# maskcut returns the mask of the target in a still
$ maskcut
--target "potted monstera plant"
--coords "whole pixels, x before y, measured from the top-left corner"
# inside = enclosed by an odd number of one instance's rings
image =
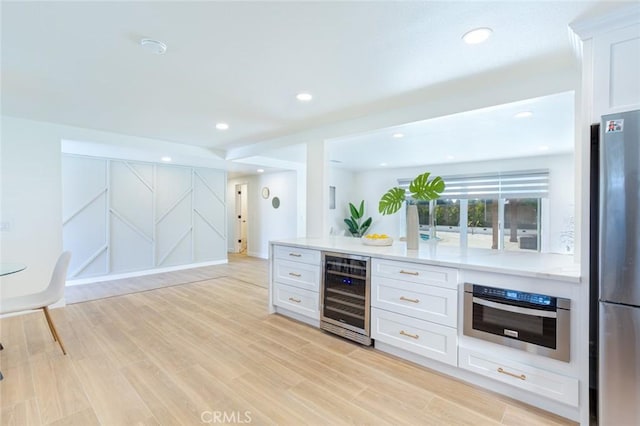
[[[362,200],[358,208],[353,204],[349,202],[351,217],[344,219],[350,233],[355,237],[362,237],[370,226],[372,222],[372,218],[370,217],[362,222],[364,215],[364,200]]]
[[[426,201],[436,200],[440,197],[445,188],[445,182],[439,175],[430,179],[430,171],[419,175],[410,182],[409,187],[409,191],[413,200]],[[400,209],[406,198],[406,193],[404,189],[399,187],[395,187],[388,190],[382,197],[379,202],[378,211],[383,215],[388,215],[396,213]],[[419,241],[419,226],[417,205],[410,203],[407,208],[407,249],[417,249]]]

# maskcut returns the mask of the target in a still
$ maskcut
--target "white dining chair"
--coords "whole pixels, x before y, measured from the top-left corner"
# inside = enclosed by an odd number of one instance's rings
[[[64,296],[64,291],[66,280],[66,276],[71,256],[71,252],[65,251],[59,257],[53,271],[51,279],[48,286],[42,292],[15,297],[0,300],[0,314],[5,314],[31,310],[42,309],[54,340],[58,342],[63,353],[66,355],[66,351],[50,315],[48,307],[57,302]]]

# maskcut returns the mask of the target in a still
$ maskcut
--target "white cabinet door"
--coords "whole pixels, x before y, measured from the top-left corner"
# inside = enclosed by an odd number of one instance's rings
[[[640,25],[633,25],[603,33],[594,36],[594,105],[597,116],[613,113],[632,110],[640,108],[640,47]]]
[[[319,310],[319,293],[306,290],[297,287],[289,286],[284,284],[276,283],[274,287],[274,298],[273,303],[277,306],[285,308],[289,310],[312,318],[319,319],[320,315]]]
[[[476,373],[526,390],[573,406],[578,406],[579,402],[578,396],[579,382],[577,378],[565,376],[535,367],[504,359],[495,356],[473,351],[460,347],[460,367]]]
[[[286,261],[288,260],[274,260],[274,281],[277,283],[282,283],[308,290],[318,292],[320,288],[320,266],[305,263]]]
[[[375,308],[371,308],[371,337],[377,340],[420,355],[451,365],[457,366],[457,333],[456,329]]]
[[[379,277],[430,285],[454,289],[457,289],[458,279],[458,272],[456,269],[433,266],[415,263],[387,260],[374,258],[372,261],[372,277]]]
[[[371,306],[417,318],[452,327],[457,327],[457,290],[383,278],[373,277]]]
[[[321,259],[321,255],[320,251],[316,250],[276,245],[274,248],[274,258],[279,259],[286,260],[316,265],[320,266]]]

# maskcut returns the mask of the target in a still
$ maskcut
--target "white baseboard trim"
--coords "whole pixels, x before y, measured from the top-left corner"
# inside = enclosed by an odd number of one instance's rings
[[[247,252],[247,255],[253,257],[255,257],[267,260],[269,259],[268,254],[266,254],[259,252]]]
[[[219,265],[228,263],[228,258],[219,260],[196,263],[160,268],[137,271],[126,273],[107,275],[71,280],[67,280],[66,286],[71,286],[80,285],[98,282],[109,281],[119,279],[130,278],[160,273],[176,271],[201,267]]]

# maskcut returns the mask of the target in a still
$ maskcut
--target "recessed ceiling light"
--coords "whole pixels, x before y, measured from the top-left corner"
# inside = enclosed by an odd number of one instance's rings
[[[468,44],[478,44],[483,42],[487,40],[491,35],[493,31],[489,28],[483,27],[485,28],[477,28],[469,31],[462,36],[462,39]]]
[[[307,93],[300,93],[296,95],[297,100],[304,102],[308,102],[309,101],[313,98],[311,94]]]
[[[387,164],[386,162],[382,162],[381,164],[380,162],[380,166],[384,167],[388,165]]]
[[[256,172],[259,173],[263,173],[264,171],[264,169],[257,169]]]
[[[527,118],[532,116],[534,114],[530,111],[523,111],[514,115],[515,118]]]
[[[171,162],[172,160],[173,159],[169,156],[163,156],[162,158],[161,156],[161,161],[166,162]]]
[[[143,38],[145,39],[141,39],[140,44],[141,46],[150,52],[158,55],[162,55],[166,52],[167,48],[166,44],[160,41],[153,39]]]
[[[216,129],[221,130],[227,130],[229,127],[230,126],[226,123],[222,122],[215,124]]]
[[[451,160],[455,159],[455,156],[451,155],[447,155],[447,157],[445,157],[449,160]]]
[[[549,146],[545,145],[542,145],[537,148],[541,151],[547,151],[549,150]]]
[[[402,133],[395,133],[391,136],[394,138],[399,139],[404,137],[404,134]]]

